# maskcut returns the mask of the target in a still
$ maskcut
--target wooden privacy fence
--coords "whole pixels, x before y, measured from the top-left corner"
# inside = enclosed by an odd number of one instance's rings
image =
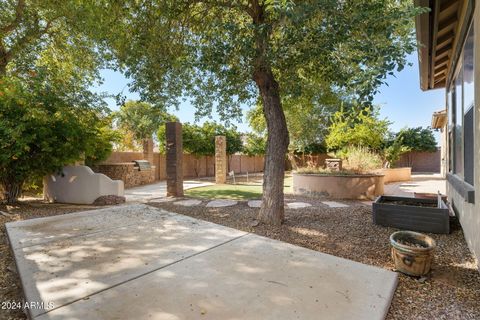
[[[399,167],[412,166],[412,172],[440,172],[441,156],[440,151],[435,152],[410,152],[402,156],[400,160],[395,165]],[[189,154],[184,154],[183,163],[184,178],[190,178],[213,177],[215,173],[215,160],[214,156],[196,156]],[[264,166],[264,156],[232,155],[228,157],[228,170],[233,171],[237,174],[254,173],[263,172]],[[143,159],[143,152],[113,152],[104,164],[131,162],[135,160]],[[301,167],[309,164],[315,164],[318,166],[324,166],[325,160],[330,157],[326,154],[314,154],[316,155],[295,156],[297,166]],[[152,165],[155,166],[155,180],[166,180],[166,164],[165,155],[154,153],[153,161]],[[287,161],[287,170],[291,169],[291,164]]]
[[[183,172],[185,178],[190,178],[213,177],[215,173],[215,160],[214,156],[197,156],[189,154],[183,154]],[[233,171],[237,174],[254,173],[263,172],[264,164],[264,156],[228,155],[228,170]],[[109,164],[131,162],[135,160],[143,159],[143,152],[112,152],[111,156],[102,164]],[[157,153],[154,153],[152,166],[155,166],[155,176],[156,180],[162,180],[166,179],[166,162],[165,155]]]

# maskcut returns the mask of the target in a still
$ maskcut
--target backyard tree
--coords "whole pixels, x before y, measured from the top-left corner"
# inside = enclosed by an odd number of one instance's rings
[[[181,98],[189,97],[200,116],[209,114],[214,106],[224,120],[240,115],[242,103],[250,103],[260,99],[268,133],[262,205],[259,215],[260,221],[279,225],[284,219],[283,185],[285,164],[284,158],[289,144],[289,137],[281,100],[303,95],[304,87],[326,86],[350,90],[361,99],[369,101],[388,73],[401,69],[405,63],[405,54],[414,50],[412,20],[417,11],[411,1],[385,0],[360,0],[352,1],[318,0],[301,1],[285,0],[193,0],[137,2],[139,1],[124,1],[126,15],[110,33],[110,43],[121,65],[126,67],[126,74],[134,79],[133,86],[146,99],[178,106]]]
[[[101,1],[89,2],[70,0],[59,1],[53,0],[11,0],[1,1],[0,18],[0,78],[7,75],[22,74],[39,66],[49,66],[49,73],[55,73],[66,78],[71,77],[75,78],[80,84],[89,83],[98,78],[98,70],[111,55],[97,38],[101,35],[108,32],[115,24],[116,19],[122,8],[112,1]]]
[[[108,155],[111,136],[111,130],[108,126],[108,121],[94,102],[101,103],[101,98],[88,92],[78,92],[74,95],[67,94],[65,81],[58,81],[47,77],[41,71],[26,78],[6,77],[0,80],[0,150],[0,181],[6,202],[11,203],[16,202],[22,191],[22,187],[27,180],[41,177],[45,175],[60,171],[63,166],[85,157],[89,159],[101,160]],[[99,153],[99,145],[103,151]]]
[[[288,157],[293,168],[297,168],[298,155],[302,157],[302,162],[305,162],[305,154],[320,153],[326,152],[325,139],[330,123],[330,119],[335,112],[339,110],[345,98],[340,94],[327,89],[323,89],[317,88],[309,90],[305,87],[301,96],[293,97],[282,97],[282,105],[284,110],[289,136]],[[263,135],[267,134],[265,118],[263,114],[262,104],[258,103],[255,107],[249,110],[247,114],[247,119],[252,129],[258,134]]]
[[[378,110],[373,107],[368,107],[364,108],[354,108],[348,112],[341,110],[336,112],[333,117],[332,123],[329,128],[329,132],[326,138],[327,147],[331,150],[339,150],[351,146],[367,147],[374,150],[380,150],[384,143],[388,133],[389,120],[384,119],[380,119]]]
[[[163,108],[153,106],[150,103],[138,101],[128,100],[121,106],[119,111],[115,115],[118,121],[118,127],[126,132],[128,138],[128,133],[131,133],[134,139],[142,144],[145,149],[146,142],[153,139],[153,135],[164,123],[173,119],[173,117],[164,111]],[[148,150],[142,150],[145,152]]]
[[[243,149],[243,153],[250,156],[264,155],[266,151],[266,136],[261,134],[253,133],[252,132],[246,134],[246,139],[245,144]]]
[[[185,152],[194,156],[196,160],[195,170],[198,177],[199,174],[200,164],[200,156],[213,156],[215,153],[215,136],[222,135],[226,136],[227,144],[226,152],[231,160],[230,156],[243,150],[242,134],[234,127],[226,127],[215,122],[210,122],[208,121],[201,125],[186,123],[182,124],[182,137],[183,149]],[[165,127],[163,126],[158,129],[157,135],[159,143],[159,148],[161,152],[165,152]]]
[[[230,155],[243,151],[243,144],[241,134],[235,127],[226,127],[215,122],[210,122],[208,121],[201,125],[186,123],[182,124],[182,132],[183,148],[187,153],[200,156],[210,156],[215,154],[215,136],[220,135],[225,135],[227,140],[227,154]],[[157,133],[161,151],[165,150],[165,127],[160,127]]]
[[[395,136],[395,140],[397,140],[404,146],[408,148],[412,151],[425,152],[435,152],[437,149],[437,143],[432,131],[430,127],[425,128],[419,127],[414,128],[405,128],[400,130]]]

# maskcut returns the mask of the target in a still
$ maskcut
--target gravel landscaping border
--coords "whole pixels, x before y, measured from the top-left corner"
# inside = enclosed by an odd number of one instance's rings
[[[209,208],[205,206],[206,202],[194,207],[177,206],[170,202],[150,202],[149,204],[160,208],[268,237],[337,256],[391,270],[394,268],[390,255],[389,235],[397,229],[375,226],[372,221],[371,205],[355,201],[340,201],[351,206],[347,208],[330,208],[319,200],[290,196],[285,198],[289,202],[306,201],[313,207],[298,209],[286,209],[286,221],[282,226],[273,227],[262,225],[255,226],[259,208],[250,208],[244,200],[234,206],[222,208]],[[461,228],[455,222],[452,227],[452,233],[448,235],[428,234],[434,238],[438,246],[432,272],[427,279],[417,279],[400,274],[399,282],[387,319],[436,319],[480,319],[480,274],[475,260],[468,249]],[[0,213],[0,302],[7,301],[22,302],[22,292],[10,249],[7,243],[4,225],[7,222],[95,209],[99,207],[56,204],[49,204],[38,201],[20,203],[15,207],[0,205],[0,211],[7,213],[6,217]],[[27,319],[22,310],[0,310],[0,319]]]

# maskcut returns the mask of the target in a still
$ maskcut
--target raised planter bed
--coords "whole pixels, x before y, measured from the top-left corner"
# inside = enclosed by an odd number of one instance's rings
[[[392,227],[404,230],[418,231],[445,234],[450,233],[450,219],[448,207],[442,199],[430,199],[388,196],[380,196],[373,204],[373,223],[388,227]]]
[[[322,198],[339,199],[351,199],[364,200],[368,199],[373,200],[377,196],[382,195],[384,190],[383,175],[379,174],[351,174],[347,175],[341,174],[311,174],[293,173],[293,193],[297,195],[302,195]]]
[[[381,170],[381,173],[384,174],[384,183],[397,182],[406,181],[410,181],[411,179],[411,167],[402,167],[400,168],[385,168]]]

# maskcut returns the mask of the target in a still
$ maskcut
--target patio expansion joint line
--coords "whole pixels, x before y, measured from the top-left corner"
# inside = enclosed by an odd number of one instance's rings
[[[76,299],[62,305],[48,310],[38,314],[33,318],[37,318],[50,312],[64,307],[85,299],[86,299],[103,292],[140,278],[158,271],[184,261],[212,250],[229,243],[240,239],[251,234],[250,232],[246,232],[246,233],[237,237],[233,238],[201,251],[197,252],[185,257],[162,266],[146,272],[140,275],[131,278],[113,285],[107,288],[102,289],[98,291],[87,295],[81,298]]]

